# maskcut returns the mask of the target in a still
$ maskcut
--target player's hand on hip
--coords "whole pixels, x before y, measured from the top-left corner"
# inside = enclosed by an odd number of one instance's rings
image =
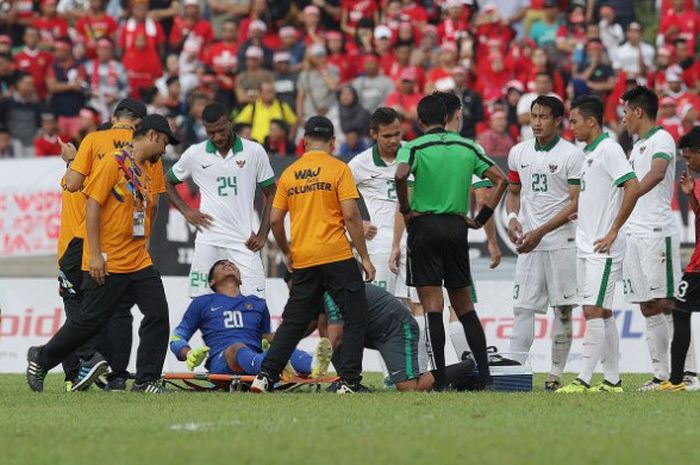
[[[213,218],[207,214],[203,213],[199,210],[190,210],[183,215],[189,223],[196,227],[197,231],[202,231],[202,229],[208,229],[213,223]]]
[[[519,221],[515,218],[510,220],[508,227],[508,235],[511,242],[518,245],[521,243],[523,234],[522,227]]]
[[[187,367],[191,372],[195,368],[203,363],[207,356],[210,350],[210,348],[206,346],[202,346],[202,347],[195,349],[189,351],[187,355],[187,359],[186,361]]]
[[[370,260],[368,256],[362,259],[362,265],[365,275],[365,282],[370,282],[374,281],[376,273],[376,269]]]
[[[469,229],[479,229],[484,225],[479,224],[476,220],[468,216],[464,216],[464,219]]]
[[[263,248],[266,242],[266,237],[260,237],[257,233],[252,233],[248,239],[245,244],[248,249],[254,252],[258,252]]]
[[[682,173],[680,181],[680,187],[682,191],[685,195],[690,195],[694,193],[695,187],[695,180],[693,176],[690,172],[689,168],[685,168],[687,169]]]
[[[403,214],[405,224],[408,225],[411,221],[419,216],[421,216],[419,213],[412,210],[411,210],[406,213]]]
[[[372,224],[368,221],[363,221],[363,227],[365,239],[369,240],[373,239],[376,235],[378,230],[376,226]]]
[[[540,242],[543,236],[537,229],[536,229],[523,234],[519,246],[515,249],[519,253],[528,253],[535,249]]]
[[[491,258],[491,262],[489,268],[493,269],[497,267],[500,263],[502,258],[502,253],[496,241],[489,241],[487,245],[488,251]]]
[[[610,231],[607,235],[600,239],[594,242],[594,251],[597,253],[606,254],[610,253],[611,248],[613,244],[617,237],[618,233],[615,231]]]
[[[399,270],[401,253],[400,248],[396,248],[392,247],[392,249],[389,260],[389,265],[391,272],[398,275],[399,274]]]
[[[89,275],[95,280],[98,285],[104,285],[106,277],[108,274],[106,261],[100,252],[96,254],[91,254],[89,258]]]

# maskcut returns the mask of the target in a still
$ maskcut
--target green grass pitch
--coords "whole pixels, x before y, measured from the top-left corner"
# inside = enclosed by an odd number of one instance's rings
[[[0,463],[4,465],[44,464],[59,465],[165,464],[169,465],[250,464],[360,465],[371,464],[474,464],[478,465],[541,464],[571,465],[584,464],[693,464],[700,458],[700,393],[643,393],[631,392],[648,377],[627,375],[623,379],[628,392],[621,394],[557,395],[540,391],[544,377],[537,376],[535,393],[479,393],[401,394],[390,391],[350,396],[303,393],[285,393],[265,395],[218,393],[175,393],[159,396],[142,394],[90,392],[72,394],[61,392],[60,376],[49,376],[44,394],[30,393],[22,375],[1,375],[0,380]],[[379,375],[366,376],[369,385],[380,383]]]

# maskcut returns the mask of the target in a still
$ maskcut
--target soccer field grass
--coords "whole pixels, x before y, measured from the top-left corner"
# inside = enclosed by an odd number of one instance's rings
[[[360,464],[615,464],[696,463],[700,441],[700,393],[646,393],[559,395],[539,391],[543,378],[537,377],[537,392],[524,394],[482,393],[400,394],[392,391],[346,396],[326,394],[295,393],[262,395],[219,393],[175,393],[159,396],[146,394],[89,392],[69,394],[60,391],[60,376],[49,376],[44,394],[30,393],[22,375],[1,375],[0,380],[0,463],[8,465],[33,464],[103,464]],[[623,377],[629,392],[642,383],[647,377],[638,375]],[[379,382],[379,376],[369,376],[370,384]]]

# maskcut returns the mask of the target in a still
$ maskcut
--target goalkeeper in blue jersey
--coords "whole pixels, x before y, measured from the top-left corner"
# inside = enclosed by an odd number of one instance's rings
[[[179,360],[187,362],[188,369],[192,370],[206,360],[205,367],[213,374],[255,375],[259,373],[262,362],[266,355],[262,348],[263,340],[271,341],[274,335],[271,331],[270,315],[265,301],[255,296],[243,296],[240,291],[241,279],[239,270],[234,263],[227,260],[220,260],[213,265],[209,273],[209,285],[215,293],[201,296],[193,299],[182,320],[172,333],[170,344],[170,349]],[[311,374],[313,364],[319,376],[324,376],[330,361],[330,352],[319,347],[316,359],[306,352],[295,349],[290,360],[291,366],[295,372],[301,375]],[[197,330],[201,331],[205,346],[194,349],[188,345],[188,341]],[[329,344],[326,340],[321,344]]]

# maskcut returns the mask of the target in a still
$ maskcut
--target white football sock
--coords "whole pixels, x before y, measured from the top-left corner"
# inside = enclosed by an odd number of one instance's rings
[[[685,363],[684,371],[693,373],[697,373],[697,367],[695,359],[695,350],[693,333],[691,328],[691,335],[689,347]],[[669,341],[673,340],[673,314],[664,314],[669,330]],[[670,343],[669,345],[669,351],[670,349]]]
[[[646,338],[654,375],[657,379],[665,381],[669,379],[670,373],[670,335],[668,323],[665,315],[661,314],[645,317],[646,331]]]
[[[449,323],[449,335],[456,354],[458,360],[462,360],[462,356],[464,352],[469,352],[470,350],[466,337],[465,333],[464,328],[460,321],[453,321]]]
[[[419,316],[414,316],[414,318],[418,324],[419,330],[418,352],[419,372],[424,373],[428,371],[429,360],[426,346],[425,327],[424,315],[417,315]]]
[[[513,358],[519,359],[521,363],[525,362],[526,358],[525,354],[529,353],[534,340],[535,312],[531,310],[519,308],[514,308],[514,321],[511,338],[510,339],[509,352],[522,353],[520,354],[513,354]],[[522,361],[518,358],[522,356]]]
[[[582,368],[577,378],[590,385],[593,373],[602,355],[604,349],[606,336],[605,331],[605,324],[602,318],[587,319],[582,352],[583,357]]]
[[[619,333],[613,316],[604,320],[605,334],[605,342],[602,357],[603,357],[602,362],[604,375],[604,379],[612,384],[616,384],[620,381],[619,372]]]
[[[554,307],[554,314],[552,334],[551,359],[551,369],[550,374],[557,377],[560,377],[566,365],[572,342],[572,314],[571,307]]]

